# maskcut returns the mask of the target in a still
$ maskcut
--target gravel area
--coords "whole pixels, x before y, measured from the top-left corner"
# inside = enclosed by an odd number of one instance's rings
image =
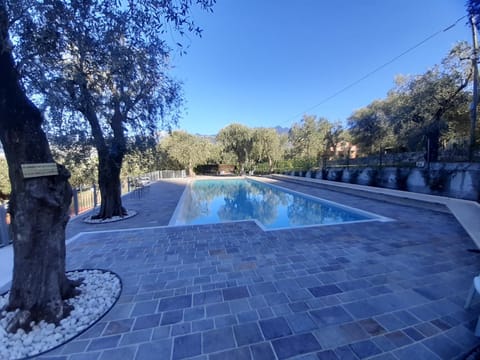
[[[80,286],[81,294],[74,298],[65,301],[75,308],[68,317],[62,320],[58,326],[43,321],[32,326],[32,331],[26,333],[21,329],[13,334],[5,332],[6,325],[16,312],[3,311],[8,301],[8,293],[0,297],[0,307],[2,311],[0,317],[0,359],[20,359],[39,354],[57,347],[81,333],[98,320],[110,309],[119,297],[121,289],[121,282],[117,275],[110,272],[99,270],[80,270],[67,273],[68,278],[75,280],[84,277],[84,282]]]

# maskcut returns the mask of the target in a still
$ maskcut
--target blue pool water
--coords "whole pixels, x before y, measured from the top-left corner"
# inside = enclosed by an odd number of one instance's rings
[[[187,189],[169,225],[183,225],[206,224],[245,220],[257,220],[266,229],[270,230],[275,229],[365,221],[379,218],[372,214],[355,209],[345,207],[338,204],[288,191],[282,188],[259,182],[243,179],[233,180],[197,180]]]

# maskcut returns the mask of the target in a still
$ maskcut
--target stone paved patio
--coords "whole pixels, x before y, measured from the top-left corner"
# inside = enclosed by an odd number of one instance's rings
[[[377,213],[397,220],[392,222],[375,222],[264,232],[253,222],[184,227],[157,227],[81,234],[68,248],[68,268],[104,268],[118,273],[124,283],[120,300],[109,313],[91,328],[72,341],[40,357],[44,359],[116,359],[283,359],[295,357],[303,359],[458,359],[480,343],[472,331],[480,311],[480,304],[465,312],[463,304],[473,276],[480,272],[480,255],[467,251],[475,245],[452,215],[444,208],[413,202],[403,203],[336,192],[323,188],[280,182],[284,186]],[[171,196],[178,198],[178,192],[163,193],[167,201],[158,201],[158,218],[148,206],[148,221],[166,225],[175,206]],[[140,221],[145,201],[138,201]],[[151,194],[162,194],[160,182]]]

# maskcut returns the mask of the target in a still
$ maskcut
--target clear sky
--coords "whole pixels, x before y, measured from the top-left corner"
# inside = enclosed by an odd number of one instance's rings
[[[189,133],[214,134],[227,125],[236,122],[251,127],[289,127],[300,120],[303,114],[322,116],[332,121],[345,121],[354,110],[367,105],[375,99],[384,98],[393,85],[396,74],[420,74],[441,60],[456,42],[462,40],[471,42],[471,32],[465,17],[448,31],[442,32],[425,43],[349,89],[327,101],[326,99],[435,33],[444,29],[466,14],[464,0],[218,0],[213,13],[195,11],[194,19],[203,30],[201,39],[192,35],[187,39],[173,38],[189,45],[187,55],[173,57],[173,76],[182,82],[186,104],[179,127]]]

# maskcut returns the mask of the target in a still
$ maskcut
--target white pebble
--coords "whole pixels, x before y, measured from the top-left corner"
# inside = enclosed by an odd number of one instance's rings
[[[0,359],[19,359],[46,351],[66,341],[85,329],[103,315],[106,310],[110,308],[120,292],[120,282],[115,275],[93,270],[79,271],[69,273],[68,277],[73,280],[84,278],[84,282],[81,286],[81,294],[73,299],[69,299],[67,303],[75,307],[67,318],[61,320],[59,326],[42,321],[36,324],[31,324],[32,330],[26,334],[21,328],[14,334],[9,333],[5,330],[9,320],[19,311],[9,312],[2,310],[0,320]],[[0,310],[8,304],[8,295],[0,296]]]

